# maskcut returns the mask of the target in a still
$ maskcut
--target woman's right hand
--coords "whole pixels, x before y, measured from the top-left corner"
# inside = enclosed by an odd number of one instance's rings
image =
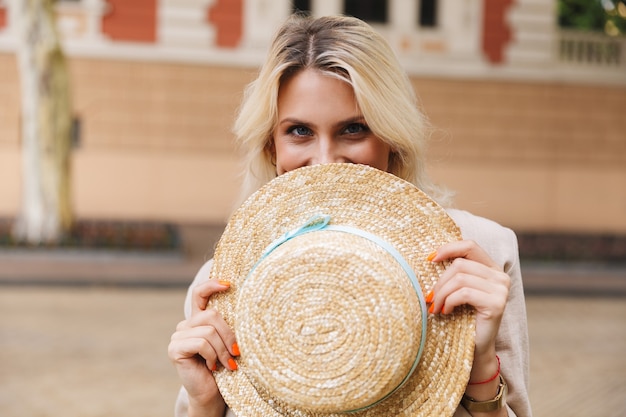
[[[219,312],[212,308],[206,308],[209,297],[218,292],[229,289],[229,283],[224,281],[209,280],[193,288],[191,301],[192,307],[191,316],[178,324],[175,332],[172,336],[168,349],[168,354],[176,369],[189,398],[189,416],[197,414],[191,410],[199,411],[203,409],[203,415],[218,415],[223,416],[225,405],[212,373],[220,364],[230,370],[237,370],[237,365],[233,358],[239,354],[234,333],[224,320]]]

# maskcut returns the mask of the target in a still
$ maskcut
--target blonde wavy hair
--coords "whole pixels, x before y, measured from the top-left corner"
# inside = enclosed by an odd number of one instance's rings
[[[419,110],[416,96],[406,73],[402,68],[391,48],[381,35],[364,22],[356,18],[344,16],[330,16],[314,18],[294,14],[284,23],[275,36],[265,62],[261,68],[258,77],[247,86],[239,113],[234,125],[234,133],[245,158],[241,198],[241,202],[277,175],[272,161],[272,145],[273,129],[277,122],[277,104],[280,85],[289,77],[305,69],[313,69],[341,79],[352,85],[357,103],[371,131],[389,145],[392,150],[389,163],[389,172],[414,184],[441,204],[447,204],[448,193],[431,183],[425,171],[424,149],[430,127],[425,117]]]

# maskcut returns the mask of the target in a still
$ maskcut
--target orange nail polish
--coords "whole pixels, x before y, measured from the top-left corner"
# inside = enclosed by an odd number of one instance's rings
[[[235,342],[232,346],[232,351],[235,356],[239,356],[240,355],[240,351],[237,343]]]
[[[430,253],[427,258],[428,261],[432,261],[437,255],[437,251],[434,251]]]
[[[217,369],[217,363],[214,363],[212,367],[211,366],[211,371],[216,371]]]
[[[231,285],[229,281],[220,280],[217,282],[221,285],[228,287],[230,287],[230,285]]]
[[[237,364],[234,360],[235,359],[230,358],[228,361],[228,364],[231,370],[233,370],[233,371],[238,369],[238,365]]]
[[[426,303],[432,303],[434,298],[434,291],[431,290],[427,295],[425,299]]]
[[[434,304],[431,304],[428,310],[428,312],[432,314],[434,311]]]

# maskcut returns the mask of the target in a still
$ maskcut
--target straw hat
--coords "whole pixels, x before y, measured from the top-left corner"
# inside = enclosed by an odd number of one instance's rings
[[[441,245],[461,238],[459,229],[443,209],[413,185],[395,176],[367,166],[351,164],[328,164],[301,168],[279,176],[250,197],[232,216],[216,248],[211,278],[231,281],[230,289],[211,298],[210,305],[218,309],[235,332],[240,350],[237,371],[222,369],[215,372],[216,381],[227,404],[239,416],[452,416],[465,390],[472,364],[474,343],[474,317],[471,308],[464,306],[449,315],[428,315],[424,299],[446,266],[428,261],[426,256]]]

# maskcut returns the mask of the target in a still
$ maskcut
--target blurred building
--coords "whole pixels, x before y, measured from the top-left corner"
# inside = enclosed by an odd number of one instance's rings
[[[287,0],[66,0],[57,2],[58,23],[70,61],[77,128],[73,169],[74,203],[78,218],[169,220],[177,222],[224,223],[237,195],[239,164],[230,129],[244,86],[253,78],[276,28],[296,7],[317,15],[347,13],[365,18],[388,38],[410,75],[423,107],[435,126],[429,167],[434,178],[457,192],[456,205],[521,230],[603,232],[626,232],[626,38],[559,30],[554,0],[396,0],[382,1],[316,0],[291,2]],[[15,15],[21,0],[0,0],[0,217],[15,217],[20,205],[20,87],[16,61]]]

